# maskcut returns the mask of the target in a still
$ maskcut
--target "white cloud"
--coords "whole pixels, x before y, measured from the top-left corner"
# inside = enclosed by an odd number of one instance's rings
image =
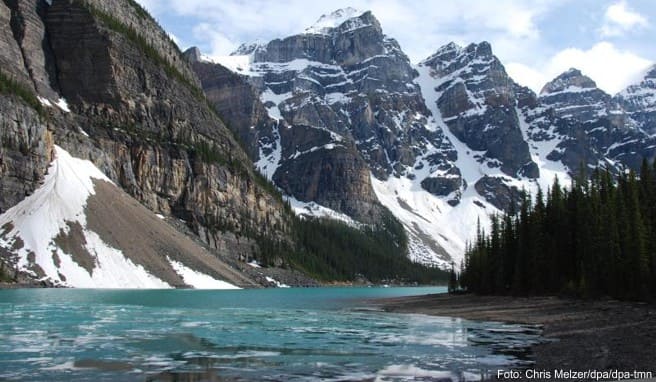
[[[495,53],[502,61],[514,79],[538,92],[547,81],[571,67],[577,67],[596,81],[601,88],[610,93],[618,92],[650,63],[643,57],[650,53],[623,50],[608,42],[597,42],[589,37],[583,40],[564,35],[554,38],[554,30],[541,30],[541,26],[558,30],[556,9],[578,12],[571,0],[472,0],[468,1],[454,0],[416,0],[409,2],[402,0],[314,0],[309,8],[306,0],[286,0],[282,3],[263,0],[223,0],[219,1],[201,0],[137,0],[162,19],[174,22],[181,16],[193,25],[188,33],[176,29],[177,35],[184,43],[200,46],[204,53],[214,57],[229,54],[240,44],[259,40],[264,42],[302,32],[322,15],[344,7],[350,6],[363,10],[371,10],[381,23],[385,33],[395,38],[413,62],[418,62],[431,54],[441,46],[451,41],[464,45],[485,39],[491,43]],[[647,18],[638,14],[623,1],[616,1],[605,10],[603,21],[606,33],[624,33],[649,26]],[[580,22],[597,38],[598,19],[584,18]],[[588,45],[587,49],[572,47],[563,50],[563,45],[574,41]]]
[[[617,3],[610,5],[606,10],[604,17],[604,22],[600,30],[602,36],[607,37],[620,36],[634,30],[646,27],[649,25],[647,18],[632,10],[627,5],[624,0]]]
[[[596,82],[598,87],[610,94],[615,94],[636,80],[652,63],[648,60],[629,51],[618,49],[610,42],[599,42],[587,50],[572,48],[565,49],[557,53],[548,59],[544,65],[534,69],[520,63],[514,62],[506,65],[508,73],[519,83],[539,92],[543,85],[571,67],[577,68]]]
[[[522,63],[516,62],[511,62],[505,65],[506,70],[511,77],[519,84],[528,87],[537,93],[538,93],[548,80],[548,74],[530,67]]]
[[[215,1],[203,0],[137,0],[146,8],[161,17],[167,14],[172,17],[183,16],[198,20],[195,30],[202,30],[209,33],[213,29],[233,44],[258,40],[267,41],[301,32],[316,21],[322,14],[330,13],[336,9],[350,6],[363,10],[371,10],[381,23],[386,34],[396,38],[410,58],[416,62],[430,55],[442,45],[453,40],[463,42],[479,42],[483,36],[496,46],[497,41],[507,41],[509,46],[515,46],[523,41],[539,39],[540,32],[536,22],[537,17],[564,0],[534,0],[529,2],[524,0],[472,0],[464,2],[459,0],[445,0],[438,2],[431,0],[416,0],[412,2],[401,0],[315,0],[309,8],[306,0],[287,0],[283,3],[264,0],[252,0],[248,1],[230,0]],[[230,44],[211,43],[215,54],[229,54],[228,50],[219,48]],[[217,37],[213,34],[194,39],[197,45],[208,46],[206,37],[211,38]],[[195,43],[189,38],[179,35],[188,43]]]
[[[220,56],[224,56],[235,50],[238,46],[239,42],[232,39],[224,34],[208,23],[200,23],[194,27],[192,32],[195,39],[205,41],[211,51],[202,52],[213,58]]]

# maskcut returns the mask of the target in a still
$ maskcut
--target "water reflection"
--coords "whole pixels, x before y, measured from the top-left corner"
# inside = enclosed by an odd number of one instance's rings
[[[203,381],[395,381],[476,380],[488,375],[495,375],[497,369],[530,365],[531,357],[528,346],[539,340],[540,328],[492,323],[471,322],[463,319],[394,314],[353,309],[351,303],[330,309],[289,307],[287,302],[276,308],[271,304],[259,308],[230,306],[222,307],[218,298],[213,296],[218,303],[211,309],[111,304],[29,304],[0,303],[1,316],[15,318],[0,320],[0,379],[69,381],[74,380]],[[304,290],[302,298],[319,298],[314,290]],[[112,294],[113,303],[121,299]],[[194,293],[186,293],[187,298],[194,298]],[[156,296],[163,301],[165,296]]]

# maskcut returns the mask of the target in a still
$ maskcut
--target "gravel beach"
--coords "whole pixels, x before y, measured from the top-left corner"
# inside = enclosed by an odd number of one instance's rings
[[[557,378],[556,370],[589,371],[652,372],[652,377],[656,378],[656,308],[654,304],[608,300],[582,300],[553,297],[537,297],[523,298],[502,296],[452,295],[442,294],[380,300],[372,303],[388,312],[425,314],[429,315],[459,317],[467,319],[538,325],[542,326],[544,338],[548,340],[532,348],[535,365],[528,370],[520,371],[520,380],[586,380],[573,375]],[[549,378],[535,378],[533,371],[550,372]]]

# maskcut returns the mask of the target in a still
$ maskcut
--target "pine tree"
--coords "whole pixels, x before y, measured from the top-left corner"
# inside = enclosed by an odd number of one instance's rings
[[[460,281],[470,291],[481,293],[541,294],[567,291],[588,296],[608,295],[621,298],[656,299],[656,212],[656,165],[644,162],[639,177],[633,172],[622,173],[615,179],[609,169],[596,169],[589,178],[582,175],[574,180],[569,191],[561,186],[557,178],[546,194],[546,204],[543,192],[539,189],[534,202],[524,194],[518,214],[511,208],[502,217],[492,216],[489,236],[478,223],[476,242],[468,246]]]
[[[456,292],[458,288],[458,284],[457,275],[456,275],[454,263],[451,263],[451,267],[448,286],[448,293],[454,293]]]

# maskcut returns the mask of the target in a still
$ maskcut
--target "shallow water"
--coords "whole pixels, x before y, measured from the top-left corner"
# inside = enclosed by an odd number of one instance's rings
[[[527,346],[539,340],[539,330],[531,327],[494,323],[474,322],[461,319],[385,313],[369,309],[363,299],[445,292],[445,288],[313,288],[222,291],[176,290],[66,290],[56,289],[0,290],[0,380],[189,381],[355,381],[365,380],[392,381],[476,380],[485,375],[496,375],[496,371],[527,364]]]

